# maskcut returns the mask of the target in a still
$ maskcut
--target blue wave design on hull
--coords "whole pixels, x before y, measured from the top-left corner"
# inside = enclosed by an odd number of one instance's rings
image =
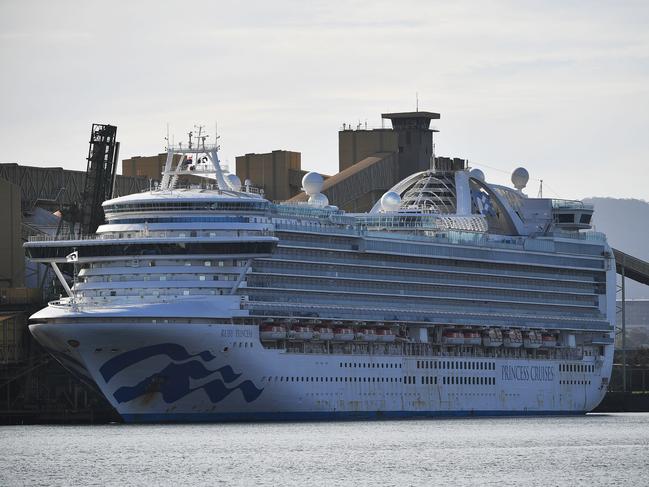
[[[257,389],[249,379],[234,387],[229,389],[222,380],[216,379],[194,389],[190,388],[190,379],[202,379],[222,370],[211,371],[206,369],[200,362],[192,361],[184,364],[170,364],[158,373],[146,378],[136,385],[120,387],[114,394],[115,399],[120,403],[129,401],[151,392],[160,392],[165,403],[172,403],[199,389],[204,389],[210,399],[214,403],[219,402],[237,389],[241,390],[246,402],[254,401],[264,389]]]
[[[167,404],[172,403],[199,389],[203,389],[212,403],[220,402],[236,390],[240,390],[246,402],[250,403],[258,398],[264,389],[257,388],[251,380],[245,380],[235,387],[226,386],[243,375],[234,371],[231,366],[226,365],[214,370],[207,369],[203,363],[197,360],[192,360],[181,364],[171,363],[159,372],[155,373],[132,386],[123,386],[116,390],[113,396],[120,403],[127,402],[148,394],[159,393]],[[168,343],[144,347],[123,353],[105,362],[99,370],[107,383],[118,373],[124,369],[156,355],[167,355],[171,360],[179,361],[199,357],[206,362],[217,358],[208,351],[204,351],[194,355],[188,353],[185,348],[179,345]],[[222,379],[215,379],[195,388],[190,388],[190,379],[203,379],[218,373]]]
[[[127,367],[151,357],[158,355],[167,355],[171,360],[179,361],[186,360],[191,358],[198,357],[205,361],[210,361],[217,358],[208,351],[204,351],[194,355],[188,353],[185,348],[179,345],[171,343],[163,343],[144,347],[132,350],[121,354],[109,360],[100,368],[100,372],[107,383],[112,377]],[[229,379],[224,377],[228,383],[237,378]]]

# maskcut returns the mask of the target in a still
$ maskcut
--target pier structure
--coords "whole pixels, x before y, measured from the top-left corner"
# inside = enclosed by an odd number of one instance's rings
[[[618,320],[617,333],[619,337],[617,348],[621,351],[620,356],[621,364],[614,368],[614,374],[616,371],[621,377],[621,392],[625,394],[630,391],[629,382],[629,363],[627,351],[626,306],[626,279],[628,278],[645,285],[649,285],[649,262],[644,261],[621,251],[617,249],[613,249],[616,263],[616,270],[620,278],[619,290],[620,298],[618,308]],[[649,383],[645,377],[647,372],[649,372],[649,360],[647,360],[646,369],[642,368],[641,375],[642,392],[646,393]]]

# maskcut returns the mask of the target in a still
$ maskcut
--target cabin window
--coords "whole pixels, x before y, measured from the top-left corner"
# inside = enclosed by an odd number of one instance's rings
[[[559,214],[557,215],[558,219],[558,223],[574,223],[574,214]]]

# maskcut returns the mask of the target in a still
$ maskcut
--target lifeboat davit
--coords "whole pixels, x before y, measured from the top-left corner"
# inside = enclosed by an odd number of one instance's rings
[[[311,327],[305,326],[294,326],[291,330],[289,334],[290,338],[298,340],[311,340],[313,337],[313,331]]]
[[[464,334],[460,331],[453,329],[445,329],[442,334],[442,343],[448,345],[463,345],[465,341]]]
[[[278,340],[286,338],[286,330],[283,326],[273,325],[262,325],[260,332],[260,340]]]
[[[491,328],[484,331],[482,335],[482,342],[484,346],[489,347],[498,347],[502,346],[503,342],[503,336],[501,330],[497,328]]]
[[[523,339],[524,347],[533,349],[541,347],[542,342],[540,333],[532,330],[525,333]]]
[[[334,333],[332,328],[324,327],[320,326],[322,327],[316,327],[314,330],[314,338],[320,340],[332,340],[334,337]]]
[[[481,343],[481,338],[480,334],[476,331],[464,331],[463,334],[464,340],[464,344],[469,345],[480,345]]]
[[[339,327],[334,329],[334,338],[335,340],[344,341],[350,341],[354,339],[354,333],[352,329],[350,328]]]
[[[523,344],[523,339],[522,334],[520,330],[509,330],[503,333],[503,343],[505,347],[512,348],[520,348]]]
[[[547,348],[556,347],[557,343],[557,339],[555,335],[553,334],[542,334],[541,340],[542,342],[542,346]]]
[[[384,342],[394,342],[396,338],[396,337],[390,328],[381,329],[383,328],[376,330],[377,341]]]

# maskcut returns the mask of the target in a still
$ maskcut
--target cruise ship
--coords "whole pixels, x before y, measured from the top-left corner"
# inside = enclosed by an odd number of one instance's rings
[[[33,239],[24,245],[31,260],[51,264],[66,294],[32,316],[31,333],[66,369],[99,390],[126,422],[260,421],[492,415],[584,414],[598,405],[607,390],[613,359],[616,281],[614,257],[604,235],[591,230],[592,206],[576,201],[529,197],[523,192],[530,175],[521,167],[512,172],[513,188],[488,182],[482,170],[469,168],[464,161],[433,159],[428,170],[411,175],[386,192],[368,213],[347,213],[328,203],[320,174],[306,173],[302,182],[308,203],[275,203],[263,198],[263,193],[220,166],[217,145],[202,144],[170,146],[161,183],[145,192],[104,201],[105,222],[93,236]],[[62,266],[75,270],[69,284],[62,271]]]

